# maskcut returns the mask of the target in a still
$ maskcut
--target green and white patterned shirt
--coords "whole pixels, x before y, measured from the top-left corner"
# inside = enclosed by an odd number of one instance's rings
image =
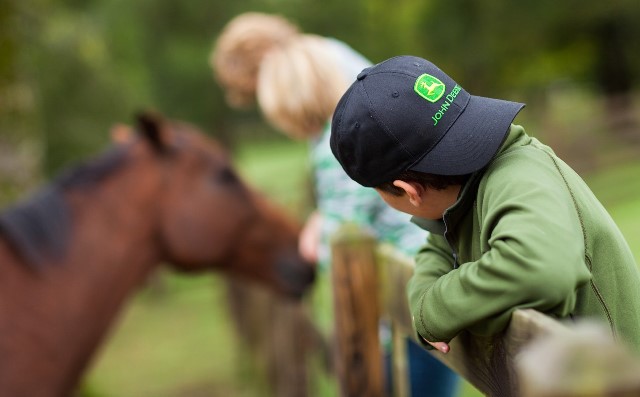
[[[329,239],[342,223],[349,222],[356,223],[369,231],[381,241],[388,242],[407,255],[413,257],[419,248],[425,243],[428,233],[410,222],[410,215],[397,211],[386,204],[374,189],[363,187],[349,178],[331,151],[329,143],[330,133],[329,125],[320,137],[311,144],[311,159],[314,175],[318,210],[322,217],[319,253],[319,265],[325,270],[330,260]]]

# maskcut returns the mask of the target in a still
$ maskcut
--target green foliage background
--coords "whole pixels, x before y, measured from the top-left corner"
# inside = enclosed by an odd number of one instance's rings
[[[151,107],[169,115],[196,123],[231,145],[240,140],[263,136],[265,128],[255,110],[243,113],[233,112],[225,105],[220,89],[213,80],[207,61],[212,42],[229,19],[244,11],[261,11],[282,14],[301,26],[301,30],[342,39],[375,62],[400,54],[415,54],[429,58],[456,78],[469,92],[525,101],[532,107],[541,106],[548,86],[555,81],[569,81],[594,92],[628,92],[637,86],[640,67],[640,54],[637,50],[640,39],[640,3],[632,0],[618,0],[611,2],[554,1],[546,0],[515,2],[504,0],[354,0],[346,2],[339,0],[247,0],[232,2],[193,0],[182,2],[170,0],[4,0],[0,6],[0,134],[35,137],[42,143],[42,172],[49,177],[64,166],[99,149],[107,139],[107,129],[113,123],[130,121],[134,112]],[[622,78],[623,82],[611,89],[611,81]]]

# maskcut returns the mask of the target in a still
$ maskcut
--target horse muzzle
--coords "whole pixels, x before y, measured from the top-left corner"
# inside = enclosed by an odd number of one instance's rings
[[[303,260],[297,255],[288,255],[279,258],[276,264],[276,276],[280,285],[286,294],[296,299],[300,299],[313,283],[315,279],[316,269],[316,265]]]

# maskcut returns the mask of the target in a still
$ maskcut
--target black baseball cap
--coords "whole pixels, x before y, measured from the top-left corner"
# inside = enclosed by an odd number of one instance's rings
[[[404,171],[411,170],[440,175],[462,175],[474,172],[487,165],[499,148],[507,133],[513,120],[525,104],[471,95],[430,61],[414,56],[397,56],[363,70],[339,101],[333,115],[330,145],[333,153],[349,176],[363,186],[374,187],[392,180]]]

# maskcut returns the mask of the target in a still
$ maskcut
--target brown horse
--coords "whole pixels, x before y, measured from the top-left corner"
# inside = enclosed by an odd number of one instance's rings
[[[59,177],[33,197],[0,214],[0,397],[70,396],[91,357],[123,303],[160,263],[170,263],[177,269],[187,271],[214,269],[261,281],[287,296],[299,297],[313,280],[314,270],[298,256],[296,246],[298,230],[293,222],[240,180],[222,147],[187,124],[163,120],[160,116],[143,115],[139,119],[136,133],[120,141],[98,158]]]

